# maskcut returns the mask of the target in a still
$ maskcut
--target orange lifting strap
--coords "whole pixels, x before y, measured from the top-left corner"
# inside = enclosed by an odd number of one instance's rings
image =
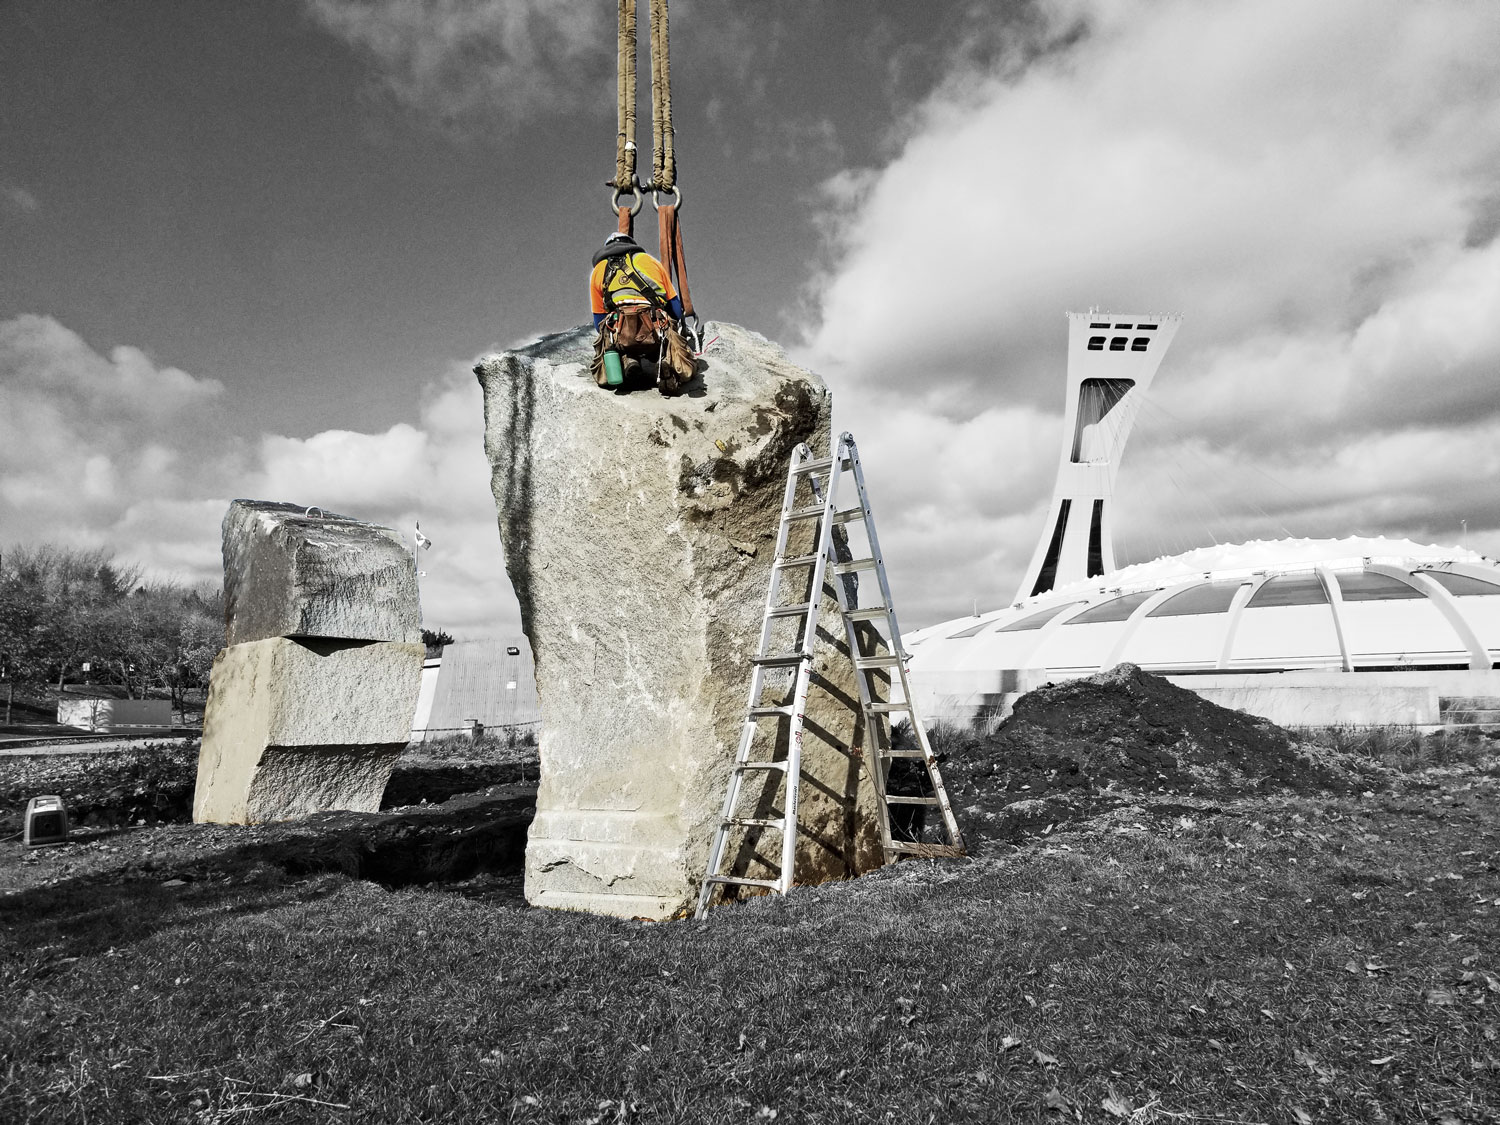
[[[658,213],[660,261],[671,276],[682,302],[685,318],[697,319],[687,281],[685,254],[679,212],[683,195],[675,182],[675,155],[671,108],[667,0],[649,0],[652,76],[653,179],[643,187],[636,180],[636,0],[619,0],[617,107],[617,160],[615,177],[610,183],[613,189],[612,208],[617,213],[617,230],[633,236],[634,218],[641,208],[644,191],[650,190]],[[670,192],[672,201],[664,205],[658,196]]]

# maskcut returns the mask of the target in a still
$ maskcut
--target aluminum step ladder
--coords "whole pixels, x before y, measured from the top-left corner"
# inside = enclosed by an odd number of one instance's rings
[[[717,888],[748,887],[785,894],[793,884],[803,728],[815,650],[819,604],[825,579],[831,568],[859,692],[870,756],[866,760],[875,791],[882,850],[887,864],[903,854],[933,857],[965,855],[962,838],[924,728],[911,697],[906,659],[856,446],[850,433],[839,436],[833,457],[816,460],[805,443],[795,448],[789,469],[759,642],[754,656],[746,714],[695,917],[704,918]],[[770,829],[781,833],[779,866],[775,878],[754,878],[724,870],[730,837],[741,828]],[[946,842],[934,844],[894,838],[892,830],[891,805],[938,809]],[[746,815],[740,810],[747,775],[779,776],[782,815]],[[926,794],[888,794],[887,781],[893,761],[918,759],[925,769]],[[783,720],[789,724],[786,756],[779,760],[757,751],[763,721],[779,736]],[[871,571],[877,576],[879,605],[859,606],[856,575]],[[783,579],[794,574],[808,576],[804,600],[783,604]],[[794,529],[817,520],[808,554],[788,554]],[[776,652],[777,625],[801,621],[792,650]],[[852,473],[858,504],[843,510],[836,503],[844,473]],[[791,671],[793,680],[770,689],[790,696],[779,703],[766,703],[767,677]],[[906,715],[916,747],[895,747],[893,725]],[[862,524],[869,555],[854,558],[847,529]],[[871,678],[886,677],[890,698],[883,700]],[[834,527],[844,527],[845,535],[835,538]]]

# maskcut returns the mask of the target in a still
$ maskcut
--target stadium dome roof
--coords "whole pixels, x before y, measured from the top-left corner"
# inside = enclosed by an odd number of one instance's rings
[[[1470,550],[1356,536],[1342,539],[1293,539],[1204,548],[1076,581],[987,614],[950,621],[905,635],[913,672],[918,678],[970,670],[1045,670],[1052,678],[1087,675],[1125,660],[1161,673],[1399,670],[1421,668],[1490,669],[1500,651],[1500,565]]]
[[[1002,717],[1016,697],[1044,681],[1087,676],[1125,661],[1170,677],[1215,701],[1288,724],[1500,722],[1500,565],[1470,550],[1382,538],[1288,539],[1209,547],[1118,568],[1112,542],[1115,483],[1127,437],[1180,323],[1175,317],[1090,311],[1070,314],[1063,422],[1053,496],[1013,605],[903,635],[913,696],[922,714],[938,721],[990,721]]]

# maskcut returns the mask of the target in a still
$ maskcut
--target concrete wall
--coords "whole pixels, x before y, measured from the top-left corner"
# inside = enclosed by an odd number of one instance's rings
[[[430,691],[430,702],[419,701],[412,733],[413,740],[448,737],[467,729],[471,721],[478,721],[489,727],[539,723],[540,717],[531,652],[524,636],[494,640],[458,642],[445,647],[439,664],[429,661],[423,671],[423,697]]]
[[[170,731],[172,727],[171,701],[159,700],[128,700],[81,698],[59,700],[57,723],[99,733],[124,733],[158,731]]]
[[[1459,723],[1500,723],[1500,671],[1414,669],[1400,672],[1298,672],[1165,676],[1170,682],[1194,691],[1218,705],[1266,718],[1282,726],[1434,726]],[[1043,683],[1075,678],[1034,669],[1016,672],[978,671],[943,673],[913,679],[914,694],[925,722],[991,728],[1008,715],[1016,699]]]
[[[1266,718],[1281,726],[1412,726],[1441,724],[1440,689],[1434,682],[1414,682],[1411,673],[1271,673],[1259,675],[1198,675],[1165,677],[1171,682],[1194,691],[1215,704]]]
[[[424,660],[417,704],[412,721],[412,739],[419,739],[429,724],[436,688],[441,666],[441,657],[429,657]]]

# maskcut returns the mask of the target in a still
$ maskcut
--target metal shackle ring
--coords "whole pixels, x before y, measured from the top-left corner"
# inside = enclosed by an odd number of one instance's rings
[[[680,188],[674,185],[670,190],[673,195],[672,207],[680,207],[682,197]],[[653,205],[660,210],[661,204],[658,198],[660,191],[654,188],[652,190]]]
[[[640,211],[643,204],[643,196],[638,188],[632,186],[630,190],[633,201],[629,212],[632,217]],[[616,213],[621,209],[621,198],[624,193],[619,188],[615,188],[613,192],[611,209]]]

